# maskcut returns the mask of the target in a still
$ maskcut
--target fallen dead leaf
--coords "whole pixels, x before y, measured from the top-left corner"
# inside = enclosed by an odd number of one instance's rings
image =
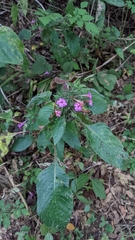
[[[72,231],[76,228],[75,227],[72,223],[68,223],[66,227],[67,230]]]
[[[110,193],[112,192],[108,193],[106,198],[104,202],[105,202],[105,204],[109,202],[110,202],[110,201],[112,197],[112,193]]]
[[[113,219],[114,225],[115,225],[119,223],[120,219],[120,217],[117,211],[115,210],[113,211],[114,217],[114,221]]]
[[[129,190],[126,191],[126,195],[127,195],[131,198],[135,197],[134,196],[133,193]]]
[[[125,207],[123,206],[119,206],[119,208],[121,212],[122,215],[125,215],[126,213]]]

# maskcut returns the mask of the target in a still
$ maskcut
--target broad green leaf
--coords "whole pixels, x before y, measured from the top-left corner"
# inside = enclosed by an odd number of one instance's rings
[[[103,96],[104,95],[99,94],[96,90],[92,89],[88,89],[88,91],[90,91],[92,95],[93,105],[90,107],[89,108],[93,113],[94,114],[100,114],[106,111],[107,111],[108,106],[106,101]]]
[[[90,22],[85,22],[85,25],[86,31],[90,32],[94,35],[98,35],[99,33],[99,29],[94,23]]]
[[[71,122],[68,122],[66,126],[66,128],[64,134],[62,138],[68,145],[76,149],[79,149],[81,146],[80,140],[79,140],[76,129],[75,124],[72,120]]]
[[[16,139],[11,148],[11,151],[16,152],[20,152],[25,150],[33,143],[33,139],[31,135],[26,135],[21,137],[20,137]]]
[[[65,62],[62,66],[62,68],[65,74],[71,73],[73,69],[73,61],[68,61],[70,62]]]
[[[126,84],[123,88],[123,90],[122,90],[125,95],[128,95],[132,93],[133,88],[132,83],[128,83],[130,84]]]
[[[21,65],[23,63],[24,51],[24,47],[18,36],[16,34],[11,28],[3,26],[1,26],[0,29],[0,64],[16,64]]]
[[[52,234],[48,233],[47,233],[44,239],[45,240],[53,240],[53,238]]]
[[[93,17],[91,15],[87,14],[87,15],[82,16],[82,20],[85,21],[89,21],[93,20]]]
[[[9,152],[9,147],[8,147],[11,141],[14,136],[15,135],[9,132],[4,133],[6,134],[1,134],[0,137],[0,156],[3,157]]]
[[[52,66],[46,61],[45,57],[41,56],[43,55],[37,54],[36,55],[36,62],[32,64],[31,69],[33,74],[42,74],[46,72],[46,71],[50,72],[52,70]]]
[[[131,53],[134,54],[135,54],[135,49],[130,50]]]
[[[57,151],[57,155],[58,159],[62,160],[60,161],[64,160],[64,142],[62,138],[57,144],[56,147]]]
[[[103,1],[111,5],[113,5],[119,7],[124,7],[125,5],[124,0],[112,0],[114,1],[110,0],[105,0]]]
[[[81,188],[85,186],[85,185],[89,180],[89,175],[87,174],[82,174],[77,178],[77,182],[76,185],[77,191],[81,189]]]
[[[49,101],[52,93],[50,91],[46,91],[44,92],[39,94],[33,97],[30,101],[27,106],[28,107],[34,104],[38,105],[47,102],[45,101]]]
[[[37,146],[39,150],[40,151],[44,151],[49,144],[50,146],[50,142],[47,135],[45,131],[41,131],[43,132],[39,133],[37,140]]]
[[[106,198],[106,194],[105,191],[104,186],[100,180],[98,179],[93,179],[91,180],[92,186],[92,188],[97,198],[98,197],[102,199],[105,199]]]
[[[113,135],[109,128],[103,123],[94,123],[96,124],[89,125],[85,125],[86,132],[86,136],[87,138],[90,142],[91,146],[93,149],[99,156],[101,158],[105,161],[114,166],[122,169],[124,166],[126,159],[127,161],[128,155],[125,151],[124,152],[123,146],[119,139]]]
[[[66,123],[66,121],[64,117],[60,117],[59,120],[58,118],[54,124],[52,132],[53,142],[54,140],[54,145],[56,145],[60,140],[62,138],[65,131]]]
[[[116,27],[112,26],[113,27],[109,27],[105,28],[104,32],[103,32],[102,36],[108,40],[108,41],[112,42],[116,40],[120,37],[120,32]]]
[[[105,72],[107,71],[100,71],[99,73],[98,71],[97,77],[100,84],[104,86],[104,88],[110,91],[113,90],[115,84],[117,80],[117,77],[114,75],[109,73],[109,74]]]
[[[37,212],[42,222],[47,226],[56,228],[57,230],[65,228],[70,219],[73,207],[72,191],[71,190],[68,186],[69,186],[69,179],[68,177],[61,167],[56,163],[58,162],[54,162],[53,164],[46,169],[43,170],[39,175],[37,181],[36,190],[37,188]]]
[[[31,30],[26,29],[22,29],[19,33],[18,36],[19,36],[21,40],[29,40],[31,37]]]
[[[18,15],[18,5],[14,4],[13,4],[11,8],[11,15],[14,26],[16,26]]]
[[[41,126],[45,126],[49,123],[49,119],[52,114],[54,111],[54,105],[51,101],[50,103],[48,103],[39,110],[38,117],[38,122]]]
[[[88,6],[88,2],[84,1],[85,2],[81,2],[81,8],[86,8]]]
[[[124,54],[122,49],[120,48],[115,48],[115,50],[119,57],[124,60]]]
[[[80,41],[79,37],[75,35],[73,31],[68,31],[70,32],[65,31],[67,32],[64,32],[64,35],[67,46],[70,50],[72,55],[75,57],[76,57],[80,50]]]
[[[66,7],[66,14],[74,15],[73,14],[74,9],[73,0],[69,0]]]

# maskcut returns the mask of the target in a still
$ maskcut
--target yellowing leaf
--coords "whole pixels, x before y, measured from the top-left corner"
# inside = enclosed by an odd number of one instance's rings
[[[76,228],[75,227],[72,223],[68,223],[66,227],[67,230],[72,231]]]
[[[34,51],[39,47],[36,45],[32,45],[31,50]]]
[[[8,147],[11,141],[11,140],[14,136],[14,134],[7,132],[7,133],[0,135],[0,151],[1,157],[3,157],[8,153],[9,149]]]

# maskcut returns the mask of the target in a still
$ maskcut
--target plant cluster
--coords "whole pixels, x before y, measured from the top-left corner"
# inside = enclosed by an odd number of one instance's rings
[[[105,27],[105,12],[106,4],[111,4],[117,7],[127,7],[134,12],[134,8],[130,1],[111,1],[110,0],[98,1],[97,9],[95,17],[92,10],[88,10],[89,2],[85,1],[80,3],[80,7],[75,7],[74,1],[69,0],[63,15],[51,9],[46,10],[38,9],[35,13],[35,20],[32,20],[30,29],[22,29],[18,36],[10,27],[0,26],[0,33],[1,52],[0,61],[0,97],[1,101],[0,110],[0,143],[1,161],[9,152],[20,153],[32,146],[36,146],[36,151],[37,157],[47,151],[51,152],[52,160],[46,168],[41,171],[37,168],[24,171],[24,185],[36,183],[37,201],[37,213],[44,226],[44,232],[45,240],[53,239],[52,233],[63,231],[69,222],[73,209],[73,199],[77,198],[85,204],[85,212],[89,211],[91,201],[87,200],[83,195],[82,189],[88,190],[92,188],[97,198],[105,199],[106,195],[103,183],[100,179],[93,178],[92,173],[86,174],[81,172],[79,176],[72,175],[66,170],[65,163],[65,148],[69,149],[71,148],[77,151],[83,156],[89,158],[95,155],[111,165],[121,169],[130,168],[131,174],[134,169],[134,159],[130,159],[131,164],[127,166],[128,155],[133,149],[133,142],[126,141],[122,144],[120,140],[113,134],[107,125],[101,122],[93,123],[93,115],[104,113],[108,108],[108,103],[110,103],[111,92],[114,88],[116,82],[121,73],[116,68],[118,62],[114,63],[114,67],[101,70],[102,65],[97,67],[99,57],[96,58],[93,52],[96,51],[100,57],[100,51],[113,44],[113,48],[116,54],[114,58],[125,60],[124,52],[128,49],[131,54],[134,53],[134,43],[131,38],[130,43],[123,49],[121,43],[117,44],[121,34],[119,29],[114,26]],[[28,96],[25,107],[25,114],[20,122],[18,121],[21,117],[18,107],[13,108],[5,93],[9,91],[9,87],[13,86],[13,91],[17,90],[10,82],[18,76],[23,88],[28,91]],[[14,219],[28,214],[22,203],[18,200],[14,203],[12,207],[1,199],[1,223],[5,227],[10,226],[10,214],[14,212]],[[11,12],[14,27],[17,23],[17,19],[20,9],[26,17],[28,5],[19,0],[19,5],[12,5]],[[32,57],[31,57],[24,44],[34,36],[42,40],[41,46],[32,46],[31,51]],[[101,218],[100,228],[104,228],[105,233],[101,240],[108,239],[106,234],[113,232],[112,226],[103,218]],[[133,96],[131,83],[123,88],[123,95],[118,97],[122,99],[131,99]],[[26,225],[17,234],[19,240],[25,239],[27,240],[36,238],[28,236],[29,230]],[[55,74],[54,67],[56,63],[59,69],[56,73],[60,71],[59,77],[53,78],[56,85],[55,89],[50,90],[51,74]],[[50,57],[49,60],[38,52],[35,51],[41,47],[46,49]],[[86,72],[89,70],[90,75],[80,78],[72,71],[80,71],[84,72],[84,68]],[[81,239],[83,235],[77,228],[75,231],[76,239]],[[90,224],[96,220],[94,213],[87,223]],[[44,80],[37,83],[35,79],[37,76],[44,77]],[[79,166],[81,171],[85,168],[81,163]],[[132,138],[132,134],[126,133],[128,137]],[[7,78],[7,74],[12,76]],[[123,149],[127,148],[127,152]],[[15,127],[17,131],[13,130]]]

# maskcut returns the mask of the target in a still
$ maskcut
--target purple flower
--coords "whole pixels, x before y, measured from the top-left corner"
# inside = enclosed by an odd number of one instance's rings
[[[80,112],[78,111],[82,111],[82,104],[80,102],[76,102],[74,105],[74,110]]]
[[[59,117],[61,116],[61,111],[59,110],[55,110],[55,114],[58,118]]]
[[[35,20],[31,20],[31,24],[34,24],[35,22]]]
[[[26,122],[28,120],[26,120],[23,122],[18,124],[18,127],[21,131],[22,129],[22,128]]]
[[[49,73],[47,70],[44,74],[44,75],[48,75]]]
[[[92,94],[89,92],[88,91],[87,98],[88,96],[91,100],[92,98]]]
[[[68,105],[67,104],[67,103],[65,99],[63,98],[59,98],[56,103],[60,108],[62,108]]]
[[[89,101],[89,106],[92,106],[93,104],[93,102],[91,98]]]

